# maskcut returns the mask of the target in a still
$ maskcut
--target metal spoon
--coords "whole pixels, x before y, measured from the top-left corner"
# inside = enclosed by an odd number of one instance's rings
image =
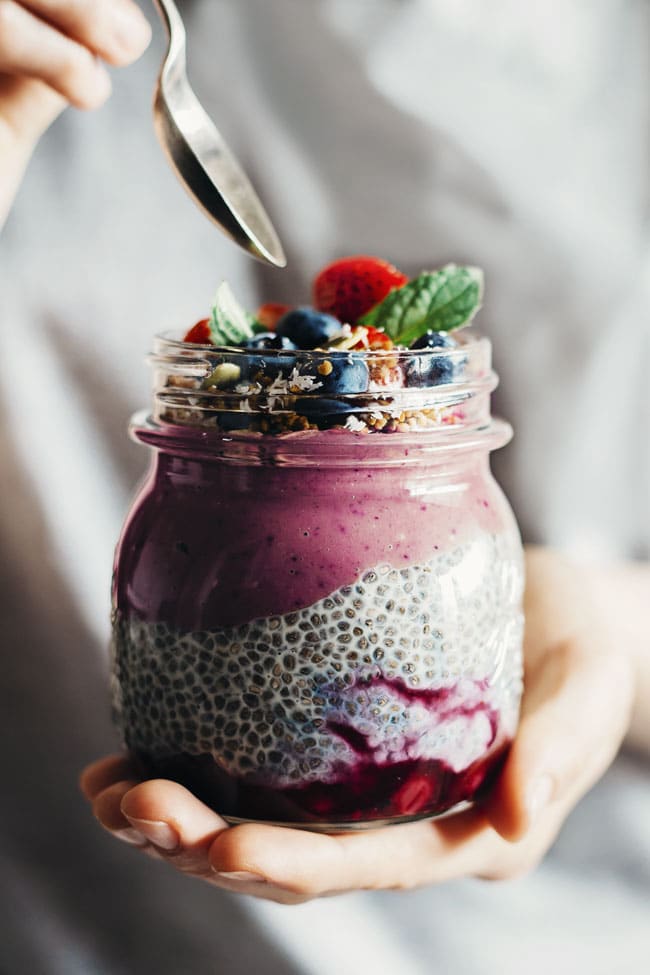
[[[286,267],[286,259],[279,239],[247,176],[198,100],[188,81],[186,71],[186,32],[178,10],[173,0],[153,0],[169,34],[168,51],[162,63],[154,99],[154,124],[158,139],[172,167],[189,193],[209,217],[234,241],[255,257],[278,267]]]

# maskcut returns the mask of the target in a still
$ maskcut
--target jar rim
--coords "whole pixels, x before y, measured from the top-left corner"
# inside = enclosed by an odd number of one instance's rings
[[[362,356],[368,361],[381,361],[386,358],[396,358],[401,361],[414,358],[432,357],[454,360],[467,355],[469,351],[482,349],[490,351],[491,347],[490,339],[472,327],[454,332],[455,346],[415,349],[396,347],[392,349],[368,349],[346,348],[325,350],[321,349],[272,349],[256,350],[243,348],[239,346],[218,345],[195,342],[185,342],[177,329],[168,329],[154,335],[154,356],[175,350],[185,358],[194,351],[205,354],[226,352],[240,356],[261,355],[277,358],[288,357],[325,359],[330,357],[347,355]]]

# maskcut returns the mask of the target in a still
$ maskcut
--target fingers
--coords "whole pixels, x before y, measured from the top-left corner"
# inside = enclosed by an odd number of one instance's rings
[[[210,863],[220,879],[231,880],[241,875],[245,882],[258,881],[303,897],[321,896],[328,893],[364,889],[409,888],[428,883],[441,882],[486,868],[494,857],[493,844],[508,846],[490,828],[479,811],[472,811],[437,823],[424,822],[338,835],[321,834],[279,827],[247,824],[219,834],[210,849]]]
[[[227,828],[225,821],[182,786],[166,780],[151,780],[138,785],[121,798],[121,812],[131,826],[159,851],[164,851],[166,857],[178,870],[207,878],[213,876],[208,861],[208,850],[216,835]]]
[[[110,94],[111,84],[107,71],[96,60],[89,50],[68,38],[43,22],[13,0],[0,0],[0,72],[40,80],[63,96],[70,103],[81,108],[95,108],[102,104]]]
[[[112,65],[121,66],[131,63],[144,52],[151,39],[151,27],[135,3],[130,0],[22,0],[23,5],[32,12]]]
[[[116,837],[132,845],[145,847],[148,841],[142,834],[131,828],[130,824],[121,812],[120,805],[123,797],[136,784],[136,780],[125,780],[115,782],[100,792],[94,799],[92,805],[93,813],[100,823]]]
[[[166,780],[153,780],[142,782],[126,777],[133,768],[127,757],[112,756],[88,767],[81,776],[82,791],[92,802],[93,813],[102,825],[117,838],[158,853],[182,871],[213,879],[213,873],[208,863],[208,850],[216,835],[228,826],[221,818],[180,785]]]
[[[559,804],[567,814],[577,800],[591,787],[609,765],[619,748],[628,725],[633,693],[633,676],[625,655],[616,653],[615,646],[607,635],[590,633],[589,637],[579,634],[548,650],[528,676],[520,727],[500,778],[485,807],[485,812],[495,829],[507,840],[517,840],[526,833],[550,804]]]
[[[213,839],[216,834],[227,828],[225,821],[182,786],[170,781],[158,779],[141,783],[123,798],[122,811],[132,825],[143,832],[153,842],[167,849],[179,847],[189,848]],[[168,843],[157,843],[155,825],[168,827],[160,834],[169,836]],[[175,844],[171,845],[171,834],[177,838]]]
[[[148,28],[142,26],[143,17],[137,13],[129,30],[124,27],[124,19],[132,5],[122,0],[114,5],[108,0],[92,3],[88,0],[64,3],[60,0],[29,0],[34,13],[16,0],[0,0],[0,74],[40,80],[76,107],[90,109],[98,107],[110,96],[111,84],[107,71],[97,59],[96,54],[115,64],[125,64],[139,56],[147,45],[150,34]],[[51,18],[51,23],[40,18],[40,12]],[[57,24],[70,33],[59,31],[53,24]]]

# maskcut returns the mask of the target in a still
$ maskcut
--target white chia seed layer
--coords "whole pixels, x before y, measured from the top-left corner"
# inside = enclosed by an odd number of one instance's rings
[[[317,781],[334,781],[359,760],[359,742],[367,759],[381,765],[416,758],[443,760],[453,771],[461,771],[515,732],[522,685],[521,642],[522,631],[521,598],[523,579],[519,546],[509,535],[483,535],[438,555],[426,563],[398,569],[384,564],[366,572],[358,581],[297,612],[208,631],[180,633],[165,624],[118,617],[113,634],[113,681],[115,714],[127,746],[156,757],[210,754],[227,773],[277,788]]]

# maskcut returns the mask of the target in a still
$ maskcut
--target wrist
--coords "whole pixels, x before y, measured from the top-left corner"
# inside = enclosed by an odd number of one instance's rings
[[[594,655],[605,655],[614,667],[610,677],[618,685],[613,689],[619,697],[624,685],[630,703],[621,732],[627,743],[650,751],[650,616],[646,608],[650,603],[650,567],[641,564],[586,561],[556,549],[529,546],[526,550],[527,566],[525,653],[528,668],[543,666],[552,650],[577,641]]]
[[[64,99],[39,82],[9,79],[0,84],[0,228],[5,221],[37,143],[41,136],[65,106]]]

